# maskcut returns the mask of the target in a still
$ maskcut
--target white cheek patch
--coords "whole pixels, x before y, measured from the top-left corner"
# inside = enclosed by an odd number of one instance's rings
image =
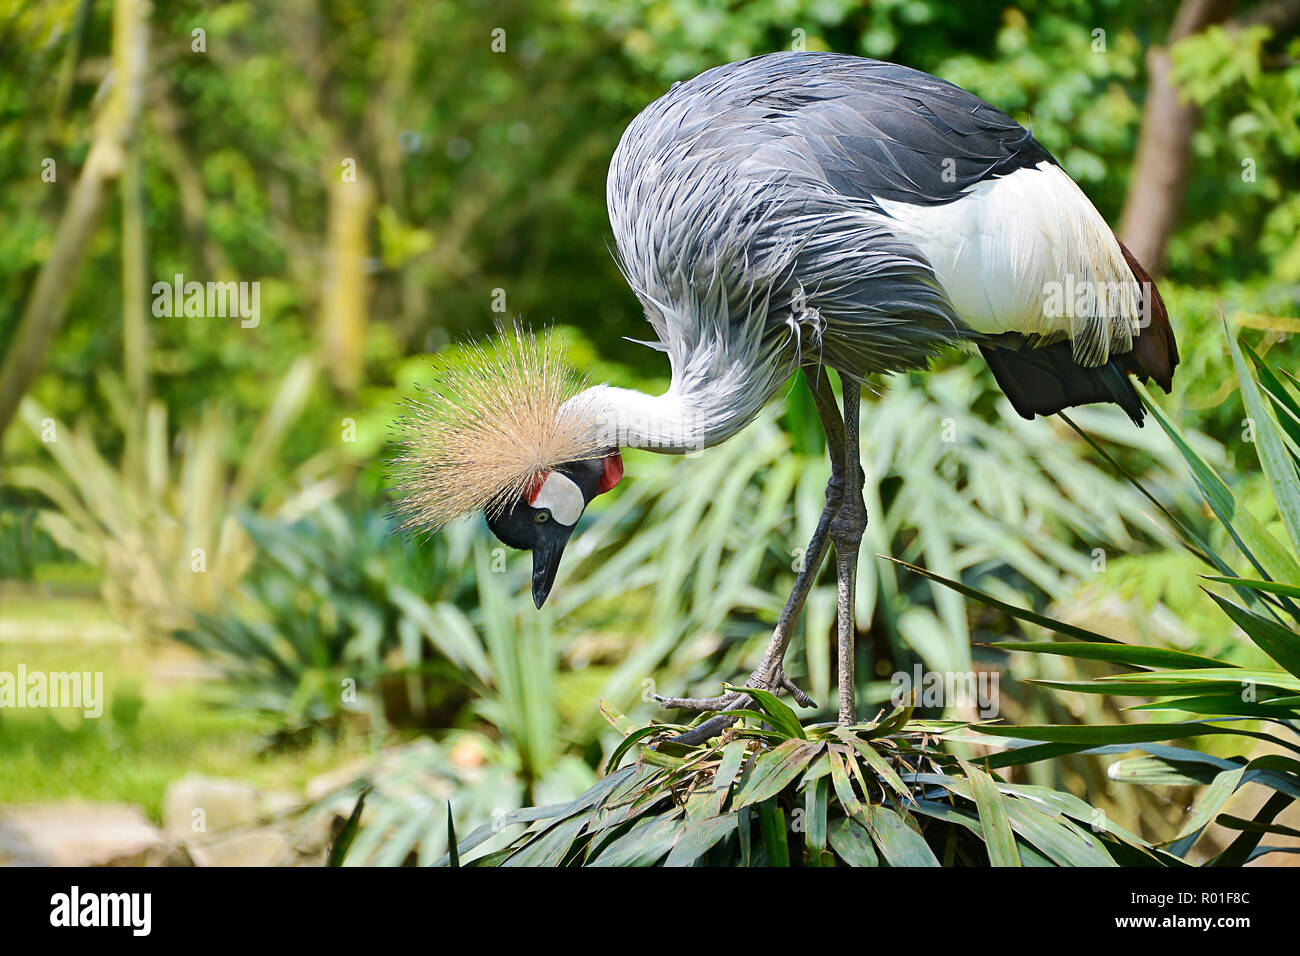
[[[537,493],[529,503],[535,508],[549,510],[553,519],[563,525],[571,527],[577,522],[585,507],[585,500],[579,487],[570,479],[558,472],[551,472],[545,479]]]

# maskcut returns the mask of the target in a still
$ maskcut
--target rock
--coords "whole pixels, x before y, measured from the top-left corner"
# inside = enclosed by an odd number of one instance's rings
[[[258,818],[265,822],[280,819],[295,812],[303,806],[303,798],[291,793],[279,791],[260,791],[259,796]]]
[[[191,774],[172,783],[164,797],[164,828],[169,837],[184,846],[197,866],[282,866],[323,864],[334,831],[337,812],[303,811],[304,799],[291,793],[262,790],[240,781]]]
[[[305,788],[306,799],[313,804],[322,801],[373,771],[376,766],[375,760],[367,757],[360,757],[351,760],[337,767],[322,773],[308,781]],[[355,793],[349,798],[355,803]]]
[[[13,807],[0,812],[0,864],[59,866],[149,865],[183,865],[189,860],[184,851],[168,842],[138,808],[125,805],[70,801],[43,806]]]
[[[270,827],[261,827],[255,829],[218,837],[208,841],[191,844],[190,852],[199,866],[238,867],[264,867],[294,865],[299,861],[286,836],[277,829]]]
[[[189,842],[205,839],[204,834],[217,834],[273,821],[287,814],[301,804],[300,799],[292,794],[261,790],[243,782],[192,774],[171,783],[165,794],[163,804],[164,831],[172,840]]]

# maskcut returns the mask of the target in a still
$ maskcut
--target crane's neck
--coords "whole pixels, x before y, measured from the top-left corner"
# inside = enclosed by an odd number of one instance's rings
[[[765,336],[761,318],[734,323],[725,309],[712,311],[698,304],[676,313],[659,313],[656,325],[672,368],[671,386],[663,395],[655,396],[632,390],[602,384],[579,393],[569,402],[595,425],[607,447],[644,449],[667,454],[690,454],[723,442],[746,427],[797,367],[797,350],[782,336]]]
[[[612,447],[643,449],[665,454],[689,454],[723,442],[744,428],[760,411],[768,395],[737,403],[727,400],[736,396],[718,388],[680,389],[675,385],[662,395],[654,396],[632,389],[600,385],[577,394],[571,401],[596,423],[606,444]]]

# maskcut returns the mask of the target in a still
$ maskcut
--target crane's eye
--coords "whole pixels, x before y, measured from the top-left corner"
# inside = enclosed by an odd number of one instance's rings
[[[547,523],[551,518],[550,510],[542,509],[537,512],[534,517],[535,523],[539,525]]]

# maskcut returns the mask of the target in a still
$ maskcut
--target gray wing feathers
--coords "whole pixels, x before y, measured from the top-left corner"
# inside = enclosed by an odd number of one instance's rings
[[[905,68],[852,57],[787,52],[722,66],[679,85],[640,114],[627,129],[612,161],[606,193],[621,266],[673,364],[674,388],[689,389],[726,380],[745,393],[727,399],[755,412],[800,362],[823,361],[853,376],[924,365],[940,348],[973,334],[958,318],[919,248],[894,234],[876,198],[926,205],[951,201],[976,182],[1050,157],[1010,118],[949,83]]]

